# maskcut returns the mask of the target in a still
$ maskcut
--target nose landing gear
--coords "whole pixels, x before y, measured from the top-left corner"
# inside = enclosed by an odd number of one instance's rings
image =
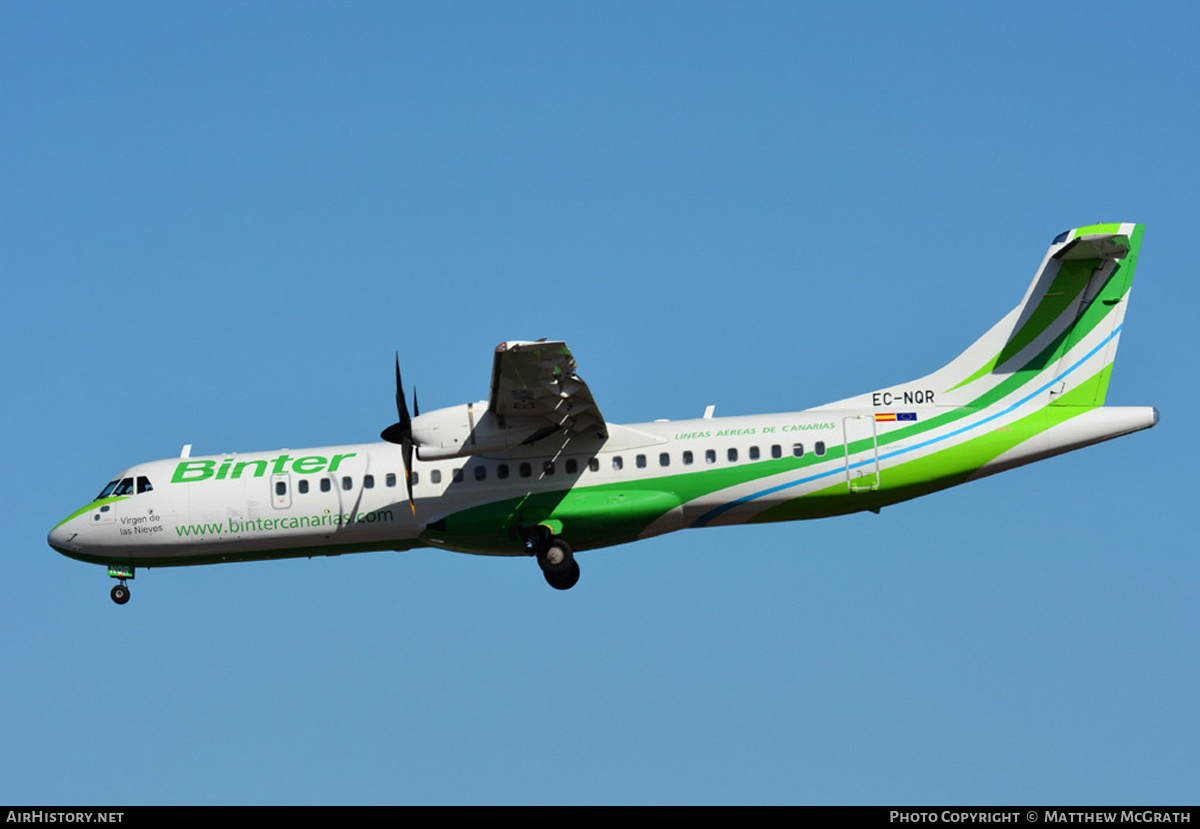
[[[135,568],[121,565],[109,565],[109,574],[110,577],[119,579],[120,583],[112,588],[110,595],[115,604],[122,605],[128,602],[131,596],[130,590],[126,584],[126,579],[133,579],[135,576]]]

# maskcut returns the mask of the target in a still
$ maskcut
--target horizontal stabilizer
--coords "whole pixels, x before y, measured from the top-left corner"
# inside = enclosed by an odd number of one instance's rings
[[[1121,259],[1128,254],[1131,246],[1130,237],[1125,234],[1114,233],[1112,234],[1095,234],[1074,238],[1054,254],[1053,258],[1060,260]]]

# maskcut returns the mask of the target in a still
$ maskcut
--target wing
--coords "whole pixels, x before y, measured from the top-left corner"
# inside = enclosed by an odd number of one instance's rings
[[[534,342],[506,342],[496,347],[488,408],[504,427],[538,424],[539,435],[562,429],[577,436],[592,431],[604,433],[605,422],[587,385],[576,373],[577,363],[564,341],[540,341]]]

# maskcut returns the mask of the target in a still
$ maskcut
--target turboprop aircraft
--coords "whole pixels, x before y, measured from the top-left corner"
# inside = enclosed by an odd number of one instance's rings
[[[1086,225],[1055,237],[1021,303],[955,359],[929,375],[802,411],[745,416],[619,425],[606,419],[564,341],[504,342],[494,352],[489,399],[410,416],[396,359],[397,422],[382,432],[384,442],[191,458],[188,446],[180,457],[136,465],[112,479],[93,500],[64,518],[49,532],[49,545],[70,558],[108,566],[114,602],[125,604],[136,567],[160,567],[432,547],[473,554],[534,557],[549,585],[563,591],[577,584],[580,571],[574,554],[688,528],[820,518],[883,507],[1153,426],[1159,415],[1155,408],[1104,406],[1143,235],[1142,224]]]

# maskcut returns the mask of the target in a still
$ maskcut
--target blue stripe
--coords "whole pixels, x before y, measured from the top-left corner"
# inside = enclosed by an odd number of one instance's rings
[[[691,527],[702,527],[725,512],[743,504],[778,492],[842,473],[859,467],[889,460],[959,436],[979,428],[1014,411],[1045,392],[1068,376],[1102,349],[1119,334],[1123,326],[1123,322],[1099,344],[1061,374],[1020,400],[1005,409],[976,422],[935,438],[870,459],[857,462],[848,466],[813,475],[763,490],[734,500],[711,510],[692,522]]]

